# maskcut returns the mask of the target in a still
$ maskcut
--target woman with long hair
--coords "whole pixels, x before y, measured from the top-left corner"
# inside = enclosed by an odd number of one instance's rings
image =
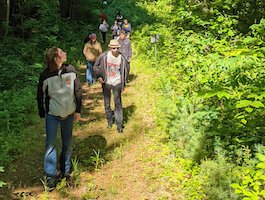
[[[46,67],[41,74],[39,79],[37,96],[39,115],[41,118],[45,118],[46,134],[46,147],[44,159],[44,169],[46,177],[46,185],[50,191],[55,188],[59,177],[63,178],[70,179],[71,167],[71,148],[73,124],[74,120],[79,121],[81,114],[82,88],[75,69],[73,65],[64,64],[67,60],[67,54],[61,48],[53,47],[46,52],[44,61]],[[60,174],[58,175],[56,167],[57,165],[57,155],[55,146],[57,135],[57,131],[59,124],[61,131],[62,147],[59,161],[60,167]]]

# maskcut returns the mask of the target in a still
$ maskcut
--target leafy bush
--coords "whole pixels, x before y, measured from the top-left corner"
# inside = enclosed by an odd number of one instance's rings
[[[253,200],[264,199],[265,197],[265,157],[264,153],[256,153],[256,158],[258,161],[254,169],[250,166],[246,166],[242,167],[241,172],[237,175],[239,175],[240,182],[231,184],[231,186],[235,191],[236,195],[237,193],[241,199],[249,200]]]
[[[247,32],[251,23],[243,24],[242,12],[247,11],[250,17],[254,16],[248,12],[251,6],[239,11],[239,16],[231,12],[232,8],[239,8],[239,1],[232,5],[230,1],[223,2],[219,1],[206,2],[192,1],[187,2],[183,1],[176,2],[160,0],[161,1],[140,1],[139,5],[158,19],[153,24],[141,25],[141,29],[134,33],[134,38],[140,39],[136,43],[138,55],[146,59],[152,59],[154,53],[149,40],[151,34],[160,34],[160,39],[157,45],[157,62],[154,66],[157,70],[157,74],[160,78],[155,87],[160,94],[157,104],[158,125],[167,132],[171,146],[180,148],[183,156],[201,164],[201,175],[206,178],[205,193],[208,198],[215,199],[234,199],[238,198],[230,189],[229,184],[239,178],[234,175],[233,167],[252,159],[252,153],[257,145],[265,142],[263,137],[264,129],[264,73],[264,21],[260,20],[260,24],[254,24],[251,28],[252,32],[245,36],[241,35],[237,31]],[[165,9],[169,12],[160,12]],[[261,8],[260,13],[265,13]]]

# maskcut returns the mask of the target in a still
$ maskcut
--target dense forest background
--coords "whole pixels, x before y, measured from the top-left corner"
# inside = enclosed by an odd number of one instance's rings
[[[187,199],[265,199],[265,150],[264,146],[265,122],[264,102],[265,92],[265,45],[265,7],[265,0],[170,0],[130,0],[122,2],[112,0],[108,13],[113,16],[116,10],[120,9],[129,17],[134,30],[132,39],[136,59],[145,60],[152,60],[152,66],[159,76],[154,88],[160,97],[157,101],[156,110],[157,127],[165,132],[161,141],[169,146],[174,160],[183,159],[189,173],[198,178],[190,179],[183,187]],[[0,67],[2,72],[0,76],[0,167],[0,171],[9,166],[23,150],[23,142],[31,133],[26,132],[26,127],[39,123],[35,102],[36,87],[39,73],[43,68],[42,62],[45,49],[55,45],[67,50],[69,62],[79,66],[84,59],[82,55],[83,40],[89,31],[96,31],[99,22],[100,2],[96,0],[74,0],[52,1],[48,0],[10,1],[1,1],[1,19]],[[154,59],[154,44],[150,44],[150,36],[155,34],[161,35],[156,47],[156,59]],[[163,176],[169,180],[173,188],[176,183],[172,167]],[[0,181],[0,187],[4,187],[4,182]],[[108,22],[112,23],[113,17]]]

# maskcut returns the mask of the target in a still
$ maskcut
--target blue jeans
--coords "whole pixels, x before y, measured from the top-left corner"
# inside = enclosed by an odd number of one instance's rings
[[[91,62],[87,60],[86,63],[87,67],[86,72],[86,79],[88,84],[92,84],[96,82],[93,78],[92,75],[92,68],[95,62]]]
[[[60,124],[61,131],[62,145],[62,149],[60,157],[60,167],[61,173],[70,173],[71,167],[71,148],[70,148],[72,140],[72,132],[73,126],[74,114],[70,115],[66,118],[62,118],[55,116],[47,114],[46,115],[46,150],[44,160],[44,170],[46,174],[47,175],[52,176],[56,176],[57,155],[55,147],[56,142],[58,125]]]

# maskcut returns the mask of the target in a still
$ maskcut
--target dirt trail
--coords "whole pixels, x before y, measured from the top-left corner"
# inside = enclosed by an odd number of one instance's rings
[[[24,192],[31,195],[25,199],[91,199],[122,200],[129,199],[133,200],[152,199],[156,199],[154,193],[148,189],[149,185],[147,178],[144,178],[145,168],[142,159],[147,156],[146,148],[150,142],[145,133],[153,127],[153,121],[149,111],[151,105],[147,98],[146,89],[146,75],[142,74],[138,74],[132,70],[131,81],[126,88],[122,95],[123,97],[124,118],[125,124],[124,133],[121,134],[117,132],[115,124],[110,131],[108,130],[104,112],[103,99],[101,92],[101,85],[98,83],[94,85],[90,86],[83,84],[83,121],[76,125],[74,132],[73,156],[76,156],[79,162],[80,177],[80,183],[77,187],[69,186],[59,190],[57,189],[45,195],[42,191],[42,185],[29,188],[16,189],[14,193],[19,193]],[[91,170],[91,162],[89,166],[90,157],[95,157],[95,152],[99,153],[101,159],[97,170]],[[82,78],[84,76],[85,66],[80,69]]]

